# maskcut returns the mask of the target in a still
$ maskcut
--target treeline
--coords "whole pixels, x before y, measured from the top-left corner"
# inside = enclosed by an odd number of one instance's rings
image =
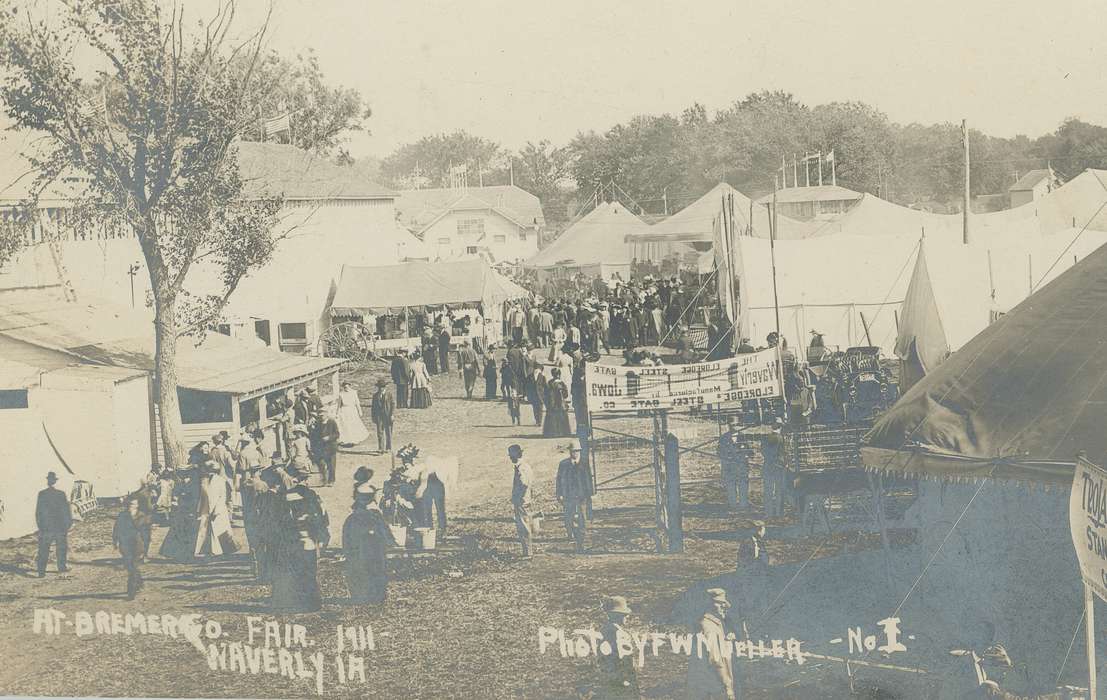
[[[697,103],[678,114],[640,115],[603,133],[580,132],[567,144],[557,146],[542,139],[513,153],[492,141],[460,132],[430,136],[399,148],[380,163],[380,176],[394,187],[449,187],[451,167],[466,166],[468,184],[505,184],[510,181],[540,196],[549,221],[563,221],[602,184],[614,181],[643,212],[651,214],[673,213],[722,180],[753,197],[772,191],[774,177],[780,177],[783,155],[789,186],[793,181],[793,153],[800,161],[797,168],[800,185],[805,182],[803,154],[834,152],[837,184],[909,205],[938,205],[956,202],[960,197],[963,174],[963,150],[960,124],[896,124],[878,109],[860,102],[837,102],[809,107],[783,91],[756,92],[713,114]],[[1052,133],[1036,137],[998,138],[970,128],[971,194],[1002,194],[1027,170],[1050,166],[1065,180],[1090,167],[1107,167],[1107,128],[1069,118]],[[817,181],[817,165],[811,162],[811,182]],[[830,167],[824,164],[824,183],[830,183]]]

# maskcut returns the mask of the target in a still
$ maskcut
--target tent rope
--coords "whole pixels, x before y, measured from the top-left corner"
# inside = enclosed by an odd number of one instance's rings
[[[1060,685],[1062,676],[1068,661],[1077,636],[1085,621],[1085,615],[1080,615],[1077,620],[1074,630],[1073,635],[1058,673],[1055,683],[1055,685]]]
[[[1038,281],[1031,289],[1031,294],[1039,287],[1049,274],[1083,234],[1091,223],[1107,205],[1107,198],[1101,204],[1096,211],[1088,220],[1071,242],[1064,248],[1055,260]]]

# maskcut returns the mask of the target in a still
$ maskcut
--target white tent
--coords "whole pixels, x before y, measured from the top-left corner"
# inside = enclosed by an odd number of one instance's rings
[[[647,225],[617,201],[601,203],[565,230],[559,237],[533,257],[525,262],[524,266],[534,268],[547,275],[563,272],[582,272],[590,276],[611,279],[617,272],[624,280],[629,279],[631,256],[630,248],[624,240],[628,235],[645,229]]]

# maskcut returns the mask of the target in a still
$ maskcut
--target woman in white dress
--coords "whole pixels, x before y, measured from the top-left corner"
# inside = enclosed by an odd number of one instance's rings
[[[371,435],[365,426],[362,415],[362,409],[359,396],[355,388],[348,382],[343,382],[337,400],[337,409],[336,421],[338,425],[341,444],[347,446],[359,444]]]

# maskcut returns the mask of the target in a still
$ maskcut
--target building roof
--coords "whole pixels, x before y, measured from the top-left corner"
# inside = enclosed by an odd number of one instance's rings
[[[70,355],[74,360],[149,371],[154,368],[154,339],[150,321],[138,312],[95,302],[67,303],[58,287],[0,290],[0,335],[39,347]],[[245,340],[209,332],[200,344],[189,336],[178,341],[178,379],[181,387],[243,396],[255,394],[305,378],[319,375],[341,364],[345,360],[289,354],[258,346]]]
[[[1013,185],[1009,188],[1009,192],[1026,191],[1032,190],[1043,181],[1053,177],[1052,171],[1048,169],[1036,169],[1029,171],[1025,174]]]
[[[493,304],[530,296],[527,291],[494,270],[480,257],[465,260],[433,263],[415,262],[389,266],[373,267],[344,266],[330,309],[331,316],[398,313],[405,308],[427,306]]]
[[[363,177],[352,167],[338,165],[325,156],[312,153],[290,145],[267,142],[242,142],[236,144],[240,175],[244,182],[247,196],[282,195],[285,199],[304,200],[344,199],[353,200],[362,199],[375,200],[396,198],[397,193]]]
[[[603,202],[570,226],[554,241],[523,264],[529,267],[547,268],[560,267],[576,267],[601,263],[629,265],[631,258],[630,246],[626,243],[627,236],[649,229],[644,222],[618,202]]]
[[[833,185],[815,185],[806,187],[793,187],[780,189],[776,193],[777,204],[788,203],[835,201],[845,201],[859,199],[863,194],[843,187]],[[773,194],[768,194],[755,201],[759,204],[771,203],[773,199]]]
[[[396,193],[363,177],[352,167],[337,165],[326,157],[308,152],[290,145],[242,141],[236,144],[240,176],[244,183],[244,190],[246,198],[283,195],[284,199],[301,200],[345,199],[350,200],[395,200]],[[9,132],[0,137],[0,204],[12,204],[29,199],[35,174],[27,155],[41,147],[43,137],[27,132]],[[83,192],[87,178],[76,172],[63,175],[60,181],[50,184],[39,198],[42,203],[71,201]]]
[[[485,210],[494,212],[523,228],[541,227],[546,224],[538,197],[512,184],[459,189],[447,188],[433,188],[399,191],[396,206],[401,223],[416,233],[421,233],[448,213],[455,211],[470,211]]]

